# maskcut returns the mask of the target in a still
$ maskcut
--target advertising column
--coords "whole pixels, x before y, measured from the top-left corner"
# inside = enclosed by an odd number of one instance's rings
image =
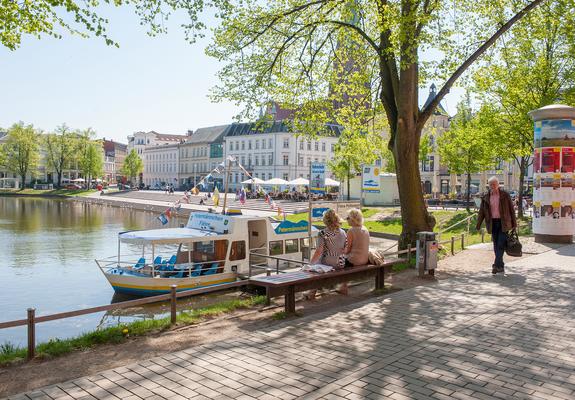
[[[534,122],[533,201],[533,231],[536,242],[567,243],[572,243],[575,232],[575,186],[574,182],[575,162],[575,108],[562,105],[551,105],[529,112]]]

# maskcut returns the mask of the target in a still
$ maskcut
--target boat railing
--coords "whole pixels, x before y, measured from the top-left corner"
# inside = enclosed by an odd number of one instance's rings
[[[95,261],[102,272],[107,273],[111,268],[131,273],[135,272],[154,277],[156,276],[165,277],[172,277],[178,273],[187,271],[187,275],[181,277],[190,277],[203,275],[207,272],[214,268],[214,264],[217,264],[216,272],[224,265],[226,260],[203,261],[174,264],[170,267],[165,263],[158,264],[150,263],[146,263],[140,267],[136,267],[137,260],[133,262],[125,261],[118,261],[117,257],[109,257]]]
[[[269,275],[274,269],[269,267],[270,261],[275,264],[275,273],[278,274],[287,272],[284,270],[299,266],[303,266],[309,264],[307,261],[290,259],[290,258],[269,255],[265,254],[255,253],[250,250],[250,260],[254,257],[257,257],[265,259],[265,263],[252,264],[250,261],[249,269],[249,277],[256,275],[265,271]]]

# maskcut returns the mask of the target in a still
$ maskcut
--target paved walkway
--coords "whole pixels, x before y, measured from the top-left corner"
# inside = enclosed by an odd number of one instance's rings
[[[13,397],[13,399],[249,399],[387,399],[494,399],[575,399],[575,246],[567,246],[509,264],[506,276],[491,276],[489,269],[480,275],[450,279],[431,286],[418,287],[360,303],[281,323],[264,331],[246,332],[242,337],[193,348]]]

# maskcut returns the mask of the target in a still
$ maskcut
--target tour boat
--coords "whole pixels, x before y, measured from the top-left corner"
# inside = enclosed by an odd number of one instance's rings
[[[169,293],[172,285],[177,285],[177,291],[184,291],[212,287],[216,290],[221,289],[222,285],[243,280],[254,272],[260,273],[268,267],[276,267],[279,263],[286,264],[286,260],[301,261],[308,256],[309,239],[317,236],[317,229],[313,227],[310,235],[307,222],[273,221],[266,217],[239,215],[224,215],[206,212],[194,212],[190,216],[186,226],[179,228],[169,228],[121,232],[118,236],[118,252],[117,256],[95,261],[104,275],[117,293],[141,296],[148,296]],[[129,247],[122,255],[122,245]]]

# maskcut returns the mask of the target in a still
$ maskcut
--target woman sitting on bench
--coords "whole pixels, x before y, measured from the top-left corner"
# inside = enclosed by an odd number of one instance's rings
[[[370,240],[369,231],[363,225],[363,217],[362,212],[358,209],[351,209],[348,213],[347,220],[350,227],[347,233],[347,242],[344,252],[346,256],[346,266],[360,265],[364,265],[368,264],[369,252],[369,244]]]
[[[318,245],[310,261],[310,264],[322,264],[331,266],[337,269],[344,268],[345,260],[343,253],[346,243],[346,236],[345,232],[341,227],[341,220],[334,210],[330,209],[324,213],[323,220],[326,228],[319,232]],[[306,299],[310,300],[315,298],[317,290],[312,290],[305,295]],[[340,293],[347,294],[347,284],[341,284]]]

